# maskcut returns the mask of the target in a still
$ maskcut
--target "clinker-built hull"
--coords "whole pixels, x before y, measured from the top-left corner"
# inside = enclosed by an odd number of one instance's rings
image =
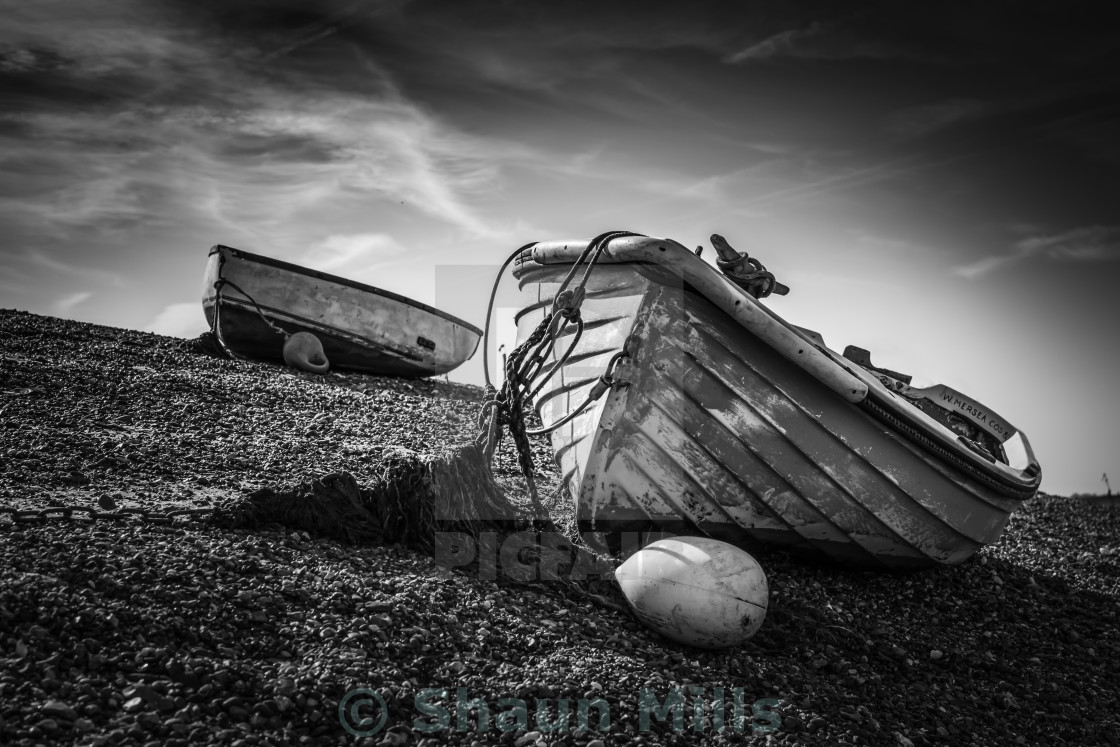
[[[967,414],[980,405],[946,387],[936,387],[937,407],[903,384],[829,350],[818,334],[790,325],[683,246],[669,240],[630,236],[611,240],[590,273],[580,309],[585,329],[571,355],[557,368],[558,356],[570,346],[570,330],[558,340],[535,406],[546,427],[583,405],[613,356],[625,350],[607,394],[550,434],[555,458],[574,500],[580,529],[617,539],[627,533],[702,534],[748,548],[779,547],[851,565],[893,569],[958,564],[999,537],[1011,513],[1038,489],[1039,471],[1027,440],[994,413]],[[543,242],[523,252],[515,268],[525,300],[518,318],[518,339],[525,340],[552,307],[553,297],[588,242]],[[998,456],[959,433],[965,420],[996,436]],[[1005,462],[1013,439],[1021,456],[1014,467]]]

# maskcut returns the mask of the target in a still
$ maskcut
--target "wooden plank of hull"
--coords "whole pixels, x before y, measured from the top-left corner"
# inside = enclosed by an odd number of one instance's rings
[[[391,375],[428,376],[449,372],[473,355],[482,333],[477,328],[440,311],[385,291],[226,247],[216,247],[211,252],[204,281],[203,307],[208,321],[213,329],[217,296],[214,285],[220,277],[244,290],[274,323],[290,333],[308,331],[320,338],[331,367]],[[255,359],[282,361],[283,338],[265,324],[246,295],[228,285],[222,287],[220,309],[223,339],[236,354]]]
[[[973,485],[960,474],[946,470],[929,473],[926,467],[941,464],[905,441],[895,438],[888,429],[857,409],[839,403],[833,398],[819,397],[819,387],[778,359],[771,360],[762,346],[748,346],[749,338],[740,341],[717,314],[706,319],[690,318],[691,334],[709,338],[689,347],[701,355],[709,354],[710,370],[719,370],[711,351],[727,350],[721,373],[723,380],[740,384],[735,388],[742,398],[752,387],[744,383],[746,375],[754,377],[754,387],[761,391],[767,381],[774,390],[774,396],[760,401],[760,408],[772,423],[791,423],[800,418],[800,429],[787,424],[793,443],[835,474],[835,481],[860,489],[873,484],[875,489],[864,490],[866,502],[887,494],[894,494],[893,500],[873,510],[881,517],[920,515],[924,509],[938,521],[980,544],[993,541],[1002,530],[1006,515],[1018,503],[980,491],[968,492]],[[852,471],[851,475],[840,475],[840,465],[833,466],[827,457],[848,452],[859,458],[845,459],[843,466]],[[922,470],[915,470],[919,457],[925,465]],[[917,501],[919,505],[910,505],[908,498]]]
[[[581,371],[565,366],[537,398],[542,421],[551,423],[579,405],[608,360],[634,332],[641,342],[631,363],[631,386],[614,389],[591,409],[551,435],[558,464],[576,501],[581,529],[609,532],[663,530],[706,534],[754,549],[764,545],[782,545],[848,563],[897,568],[959,563],[998,537],[1017,502],[998,496],[898,435],[826,388],[806,372],[742,329],[723,312],[662,274],[626,265],[599,265],[592,274],[582,311],[587,319],[610,319],[577,347]],[[547,304],[568,268],[562,265],[533,268],[520,276],[535,305]],[[540,316],[524,315],[518,333],[524,338]],[[600,277],[610,293],[596,300]]]

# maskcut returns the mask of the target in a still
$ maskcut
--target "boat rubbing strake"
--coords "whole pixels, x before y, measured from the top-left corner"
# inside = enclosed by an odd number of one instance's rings
[[[726,276],[675,241],[619,233],[593,247],[586,241],[538,243],[520,252],[514,268],[524,299],[517,321],[519,342],[526,339],[553,310],[578,307],[581,335],[564,325],[541,376],[545,377],[534,404],[551,437],[556,461],[574,499],[580,530],[601,533],[615,541],[626,533],[703,534],[751,549],[779,546],[850,564],[890,569],[959,563],[999,537],[1011,513],[1038,490],[1040,470],[1025,435],[989,409],[949,387],[914,388],[907,376],[873,366],[866,351],[849,347],[843,356],[827,348],[819,334],[786,323],[755,297],[788,291],[760,266],[713,237]]]

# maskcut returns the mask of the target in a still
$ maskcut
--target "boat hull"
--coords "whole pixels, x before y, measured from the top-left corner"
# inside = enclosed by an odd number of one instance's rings
[[[450,372],[472,356],[482,335],[479,329],[442,311],[378,288],[220,245],[211,249],[204,278],[202,307],[212,330],[218,331],[225,345],[236,355],[254,359],[282,362],[284,338],[268,322],[291,334],[305,330],[319,338],[332,368],[384,375],[423,377]]]
[[[623,250],[594,266],[581,309],[586,329],[568,362],[557,368],[554,354],[549,380],[534,403],[546,426],[579,407],[615,352],[629,351],[617,377],[624,382],[550,436],[556,460],[573,498],[580,530],[605,534],[616,547],[626,535],[699,534],[734,543],[751,551],[779,547],[847,565],[899,569],[958,564],[1000,536],[1012,511],[1037,488],[1037,474],[1016,479],[1013,470],[977,467],[974,455],[959,454],[954,461],[866,406],[876,378],[845,369],[818,340],[756,307],[749,311],[766,324],[748,332],[737,310],[758,301],[728,295],[721,308],[691,282],[712,269],[671,241],[672,259],[663,264],[626,260]],[[550,308],[552,298],[571,266],[558,244],[537,246],[516,269],[525,301],[518,319],[519,338],[525,340]],[[784,334],[795,344],[776,347],[765,339]],[[632,256],[658,258],[657,247],[644,246]],[[566,351],[571,337],[557,341],[557,351]]]

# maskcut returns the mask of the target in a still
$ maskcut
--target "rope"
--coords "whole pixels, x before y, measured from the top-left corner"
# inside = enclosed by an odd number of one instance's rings
[[[627,231],[608,231],[592,239],[573,265],[554,298],[553,306],[554,312],[558,311],[566,290],[581,265],[586,262],[587,266],[581,279],[573,293],[572,301],[576,310],[583,299],[584,289],[590,275],[591,271],[610,241],[617,238],[632,237],[642,237],[643,235]]]
[[[577,328],[571,344],[545,377],[542,378],[537,385],[527,396],[530,401],[534,400],[544,386],[555,374],[559,370],[564,366],[574,351],[584,331],[584,323],[582,318],[576,317]]]
[[[553,318],[551,314],[545,317],[526,341],[516,348],[507,358],[505,379],[502,389],[495,397],[484,404],[480,419],[490,412],[490,420],[486,428],[481,429],[477,440],[488,460],[492,459],[503,425],[508,428],[518,451],[519,465],[526,481],[534,511],[538,517],[544,514],[535,482],[533,461],[524,423],[524,395],[527,388],[522,379],[522,373],[526,356],[544,341]],[[493,391],[492,385],[488,385],[487,391]]]
[[[734,249],[721,235],[713,234],[710,239],[717,252],[716,265],[729,279],[755,298],[762,299],[774,293],[786,295],[790,289],[777,281],[775,277],[760,261]],[[750,271],[745,270],[749,267]]]
[[[214,336],[220,349],[230,358],[234,359],[238,358],[229,347],[226,343],[222,332],[221,315],[221,297],[222,281],[220,278],[215,284],[214,329]]]
[[[574,410],[570,412],[559,420],[547,426],[537,429],[528,430],[527,434],[531,436],[545,435],[561,427],[571,421],[586,409],[594,402],[601,398],[611,387],[618,383],[614,377],[615,368],[620,360],[629,357],[629,341],[624,349],[615,354],[608,363],[606,372],[598,378],[597,382],[592,386],[583,402]]]
[[[490,464],[502,431],[501,426],[508,428],[518,452],[519,465],[526,481],[531,502],[538,515],[544,514],[537,490],[529,436],[546,434],[572,420],[609,389],[613,381],[609,375],[620,356],[616,355],[608,366],[608,371],[592,389],[587,400],[578,408],[557,422],[541,429],[527,430],[525,424],[525,401],[532,401],[556,372],[562,368],[576,349],[584,330],[580,309],[591,272],[612,239],[641,235],[626,231],[609,231],[592,239],[568,272],[553,300],[552,311],[546,314],[526,340],[506,358],[505,379],[500,391],[494,387],[489,375],[488,358],[490,321],[499,284],[510,263],[537,244],[532,242],[519,248],[504,261],[495,281],[488,304],[484,328],[484,373],[487,394],[492,396],[484,404],[479,416],[479,432],[475,441]],[[540,382],[536,381],[549,357],[554,354],[557,340],[572,323],[576,326],[573,340]],[[571,286],[582,266],[583,272],[576,285]]]
[[[514,259],[533,247],[538,242],[529,242],[518,249],[504,261],[495,279],[486,312],[484,328],[483,351],[484,379],[486,387],[492,391],[494,388],[489,375],[489,349],[488,344],[489,338],[490,322],[498,288],[508,266]]]
[[[245,291],[236,284],[224,278],[220,278],[215,283],[216,294],[219,298],[215,299],[219,301],[223,286],[229,286],[246,297],[254,307],[261,320],[276,333],[284,337],[291,336],[288,332],[267,318],[259,304]]]
[[[546,435],[570,422],[590,406],[595,401],[599,399],[611,386],[611,382],[601,375],[582,404],[559,420],[547,426],[537,429],[526,430],[527,435],[534,436]]]
[[[734,282],[753,296],[760,299],[768,297],[775,289],[777,282],[773,273],[767,271],[764,265],[756,259],[744,255],[742,259],[734,261],[716,260],[717,266]],[[753,271],[749,273],[740,274],[744,264],[749,265]]]
[[[261,307],[252,296],[236,284],[221,276],[225,261],[225,255],[219,257],[218,278],[214,283],[215,293],[214,320],[214,336],[221,350],[230,358],[240,358],[227,345],[221,330],[221,311],[222,307],[221,300],[224,287],[229,286],[247,298],[253,306],[261,320],[276,333],[287,339],[291,335],[266,317]]]

